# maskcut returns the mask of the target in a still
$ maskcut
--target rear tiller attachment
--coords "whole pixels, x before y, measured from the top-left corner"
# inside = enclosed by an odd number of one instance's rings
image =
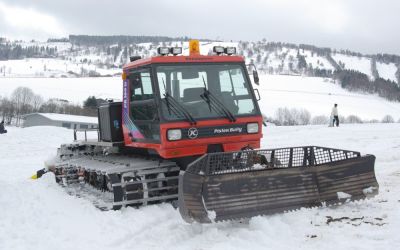
[[[366,196],[377,194],[379,186],[374,173],[375,156],[371,155],[362,156],[359,152],[313,146],[298,147],[223,153],[213,153],[204,155],[189,165],[186,171],[181,173],[179,184],[179,209],[182,216],[187,222],[196,221],[202,223],[251,217],[258,215],[267,214],[305,207],[319,206],[323,204],[337,203],[349,199],[355,200],[366,198]]]

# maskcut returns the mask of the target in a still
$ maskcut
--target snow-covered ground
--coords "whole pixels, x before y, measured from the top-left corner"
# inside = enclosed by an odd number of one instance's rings
[[[262,75],[260,78],[260,86],[253,85],[260,90],[261,98],[259,105],[264,114],[269,117],[273,117],[277,109],[282,107],[302,109],[308,110],[312,116],[321,115],[329,116],[334,103],[338,103],[339,114],[344,116],[355,115],[365,120],[372,119],[376,119],[381,120],[385,114],[392,115],[397,121],[400,117],[400,103],[396,102],[391,102],[379,97],[372,95],[354,93],[341,88],[339,84],[335,84],[331,79],[327,79],[315,77],[287,76],[275,75]]]
[[[289,76],[278,75],[260,75],[260,86],[253,86],[259,89],[261,96],[260,105],[264,114],[269,117],[273,117],[277,109],[283,107],[303,109],[307,109],[313,116],[320,115],[324,115],[329,116],[332,107],[334,103],[338,103],[339,107],[339,114],[345,116],[352,115],[356,115],[365,120],[374,119],[381,120],[383,116],[389,114],[397,121],[400,117],[400,103],[391,102],[373,95],[368,95],[353,93],[341,88],[338,84],[333,83],[331,79],[327,79],[315,77]],[[52,98],[64,99],[74,103],[81,103],[90,96],[95,96],[101,98],[111,98],[119,101],[122,97],[122,80],[118,77],[109,78],[105,77],[99,78],[0,78],[0,96],[10,96],[13,90],[20,86],[29,87],[36,93],[47,99]]]
[[[315,68],[324,69],[333,71],[335,70],[333,66],[331,64],[325,57],[319,56],[318,56],[310,51],[306,50],[299,50],[301,51],[300,54],[304,55],[307,63],[312,65],[314,69]]]
[[[397,82],[396,75],[397,68],[395,64],[393,63],[387,63],[389,64],[377,62],[376,64],[378,72],[380,77],[384,79],[389,80],[396,82]],[[398,83],[399,85],[400,87],[400,83]]]
[[[48,156],[55,153],[57,146],[72,139],[72,130],[54,127],[8,128],[9,133],[0,135],[0,250],[51,250],[55,249],[82,250],[95,249],[99,250],[140,249],[307,249],[324,249],[328,250],[349,249],[400,249],[400,239],[397,232],[400,227],[400,124],[362,124],[360,125],[344,125],[338,128],[331,128],[324,126],[272,127],[264,128],[264,137],[261,144],[264,148],[313,144],[354,150],[377,155],[376,173],[381,193],[372,199],[345,204],[341,206],[306,209],[268,216],[258,216],[245,221],[215,223],[206,225],[188,224],[182,220],[178,211],[168,204],[154,205],[138,209],[128,208],[118,211],[103,212],[95,208],[89,201],[69,195],[56,183],[51,173],[36,181],[28,179],[34,172],[42,167]],[[330,223],[330,218],[339,220]]]
[[[103,68],[91,62],[102,62],[103,58],[98,58],[94,55],[83,57],[76,56],[73,61],[51,58],[30,58],[19,60],[0,61],[0,68],[3,68],[3,71],[0,75],[0,77],[74,77],[77,75],[86,75],[90,73],[105,76],[105,75],[112,76],[120,73],[122,69],[116,68]],[[81,62],[84,60],[88,60],[89,57],[90,62]],[[83,73],[84,70],[87,73]]]
[[[346,69],[350,69],[358,71],[365,74],[371,78],[372,80],[371,64],[371,60],[370,58],[362,57],[351,56],[337,53],[338,54],[333,54],[332,56],[335,61],[340,64],[340,62],[344,64],[344,68]]]
[[[94,78],[0,78],[0,96],[10,96],[17,87],[27,87],[32,89],[35,94],[39,94],[45,99],[49,99],[54,98],[67,100],[72,103],[78,103],[80,104],[90,96],[95,96],[99,98],[111,98],[115,100],[122,100],[122,81],[120,77],[96,77]]]

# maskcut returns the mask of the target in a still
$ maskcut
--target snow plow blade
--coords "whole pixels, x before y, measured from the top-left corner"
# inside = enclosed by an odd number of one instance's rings
[[[285,211],[305,207],[320,206],[324,204],[333,204],[350,200],[363,199],[377,194],[379,186],[376,179],[374,171],[375,156],[371,155],[362,156],[359,152],[313,146],[234,152],[235,153],[218,153],[206,154],[190,164],[185,172],[181,172],[179,184],[179,210],[185,221],[190,222],[208,223],[215,221],[232,220]]]

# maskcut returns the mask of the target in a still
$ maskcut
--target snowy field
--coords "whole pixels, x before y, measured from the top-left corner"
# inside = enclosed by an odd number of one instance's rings
[[[400,226],[400,124],[376,124],[344,125],[338,128],[330,128],[323,126],[271,127],[264,128],[262,146],[266,148],[286,146],[317,145],[341,148],[376,154],[376,173],[381,193],[372,199],[345,204],[341,206],[304,209],[268,216],[259,216],[245,221],[227,222],[204,225],[184,223],[178,211],[168,204],[154,205],[139,209],[129,208],[118,211],[103,212],[95,208],[89,201],[69,195],[55,183],[53,174],[47,174],[41,179],[34,181],[29,178],[57,148],[61,143],[71,141],[73,131],[62,128],[50,127],[15,128],[8,127],[9,134],[0,135],[0,250],[29,250],[71,250],[168,249],[323,249],[327,250],[350,249],[400,249],[400,238],[397,233]]]
[[[39,94],[46,100],[51,98],[55,98],[67,100],[72,103],[82,104],[89,96],[95,96],[99,98],[112,98],[116,100],[122,100],[122,82],[121,77],[99,77],[97,78],[0,78],[0,96],[10,96],[15,89],[21,86],[31,88],[35,94]]]
[[[94,64],[88,63],[82,63],[78,61],[82,59],[78,55],[72,59],[79,62],[74,62],[67,60],[58,59],[54,58],[29,58],[17,60],[0,61],[0,68],[4,66],[4,71],[2,76],[9,77],[56,77],[80,75],[83,70],[87,72],[91,71],[92,73],[95,72],[95,74],[106,75],[112,76],[121,72],[120,68],[100,68]],[[89,60],[97,61],[101,61],[103,59],[93,55],[89,57]],[[86,56],[84,59],[88,60]]]
[[[259,102],[263,112],[269,117],[273,117],[277,109],[284,107],[302,109],[307,109],[313,116],[320,115],[324,115],[329,116],[332,107],[334,103],[339,103],[339,115],[347,116],[350,115],[356,115],[365,120],[374,119],[381,120],[385,114],[391,115],[396,121],[400,119],[400,103],[391,102],[373,95],[367,95],[350,92],[331,82],[331,79],[327,79],[315,77],[288,76],[282,75],[260,75],[260,86],[254,86],[260,90],[262,100]],[[122,97],[122,82],[119,76],[111,78],[102,77],[100,78],[0,78],[0,96],[10,96],[14,89],[20,86],[28,87],[46,99],[53,98],[65,99],[73,103],[81,103],[89,97],[93,95],[101,98],[111,98],[119,101]]]
[[[400,118],[400,102],[391,102],[374,95],[369,95],[350,92],[340,87],[340,85],[335,83],[330,79],[314,77],[288,76],[276,75],[262,75],[260,78],[260,86],[252,85],[260,90],[261,100],[259,103],[262,112],[269,117],[273,117],[277,109],[283,107],[302,109],[308,110],[312,116],[321,115],[329,116],[334,103],[338,104],[339,115],[347,116],[350,115],[356,115],[364,120],[375,119],[380,120],[387,114],[393,116],[396,121]]]

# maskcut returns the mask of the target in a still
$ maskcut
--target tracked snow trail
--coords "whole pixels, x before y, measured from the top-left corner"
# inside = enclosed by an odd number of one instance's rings
[[[68,195],[65,191],[55,183],[52,175],[48,174],[38,181],[29,180],[29,176],[42,166],[48,156],[55,153],[56,147],[60,144],[71,140],[72,131],[61,128],[48,127],[18,128],[7,128],[9,133],[0,137],[0,249],[30,249],[34,250],[61,249],[110,249],[114,250],[123,249],[333,249],[400,249],[400,239],[397,232],[400,225],[400,124],[362,124],[331,128],[321,126],[287,127],[269,127],[264,129],[263,148],[305,145],[320,145],[361,151],[363,153],[374,153],[377,157],[376,170],[381,193],[373,199],[351,203],[336,207],[306,209],[269,216],[259,216],[243,222],[226,222],[207,225],[187,224],[181,218],[178,211],[167,204],[149,206],[139,209],[128,208],[120,211],[111,211],[103,212],[95,208],[89,201]]]

